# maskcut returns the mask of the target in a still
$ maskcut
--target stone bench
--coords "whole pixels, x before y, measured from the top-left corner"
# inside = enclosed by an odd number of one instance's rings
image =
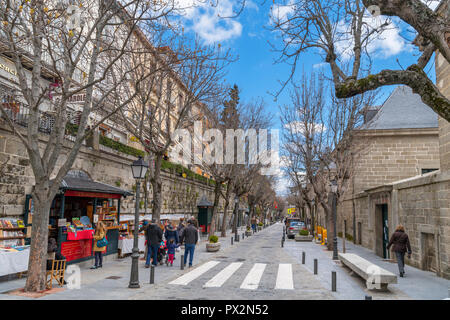
[[[391,272],[384,269],[355,254],[349,253],[339,253],[339,257],[340,261],[361,277],[366,280],[366,284],[368,289],[375,289],[384,291],[387,290],[388,284],[397,284],[397,276]]]

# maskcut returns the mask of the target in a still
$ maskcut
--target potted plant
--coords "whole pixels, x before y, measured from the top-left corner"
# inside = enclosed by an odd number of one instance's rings
[[[209,241],[210,242],[206,243],[206,248],[208,252],[217,252],[220,248],[220,242],[218,242],[218,237],[214,235],[212,235],[209,237]]]
[[[250,227],[251,226],[247,226],[245,234],[246,237],[247,235],[247,237],[252,235],[252,231]]]
[[[260,221],[258,224],[259,231],[262,229],[263,225],[262,221],[261,223]]]
[[[299,230],[299,234],[295,236],[295,240],[298,241],[311,241],[313,240],[313,236],[309,234],[309,231],[305,228]]]

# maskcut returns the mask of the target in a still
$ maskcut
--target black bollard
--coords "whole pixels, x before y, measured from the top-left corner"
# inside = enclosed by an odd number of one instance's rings
[[[336,271],[332,271],[332,291],[335,292],[336,292]]]
[[[180,260],[181,264],[180,267],[181,265],[181,270],[184,270],[184,255],[181,255],[181,262]]]
[[[151,265],[150,270],[150,284],[154,284],[154,269],[155,271],[154,265]]]
[[[245,233],[242,234],[242,239],[246,238],[245,237]]]
[[[305,264],[305,255],[306,255],[304,251],[302,253],[302,264]]]
[[[281,247],[284,247],[284,238],[282,238],[281,241]]]
[[[372,300],[372,296],[370,296],[366,295],[365,298],[365,300]]]
[[[233,237],[231,237],[231,245],[233,245]]]
[[[318,273],[318,260],[316,259],[314,259],[314,274],[317,275]]]

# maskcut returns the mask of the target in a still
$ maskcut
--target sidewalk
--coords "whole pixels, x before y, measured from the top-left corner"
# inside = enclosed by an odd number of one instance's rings
[[[354,253],[375,264],[397,275],[398,284],[390,284],[388,287],[389,292],[378,292],[371,290],[367,290],[364,280],[355,274],[351,274],[351,270],[340,263],[332,260],[332,252],[327,250],[325,246],[311,242],[295,242],[295,240],[287,240],[284,245],[285,249],[301,264],[303,250],[306,254],[305,268],[313,274],[313,263],[314,259],[318,259],[318,277],[326,287],[331,288],[331,271],[336,271],[337,275],[337,292],[332,292],[337,299],[349,299],[364,300],[366,295],[372,296],[374,300],[379,299],[391,299],[396,300],[400,299],[429,300],[441,300],[449,297],[450,281],[437,276],[431,272],[425,271],[406,265],[405,268],[406,274],[404,278],[398,277],[398,268],[396,263],[385,261],[370,250],[346,241],[346,253]],[[342,253],[342,239],[338,239],[338,250]]]
[[[128,299],[133,299],[133,296],[144,293],[154,286],[163,281],[180,276],[184,272],[189,269],[186,266],[184,270],[180,270],[181,256],[185,250],[176,253],[176,259],[172,268],[164,265],[155,267],[155,284],[149,284],[150,278],[150,268],[144,268],[145,261],[139,260],[139,271],[140,289],[129,289],[128,284],[130,279],[131,265],[131,256],[120,259],[115,255],[110,255],[104,263],[103,268],[94,270],[89,269],[93,262],[80,264],[81,274],[81,289],[68,289],[65,285],[63,290],[56,293],[46,295],[39,298],[32,298],[7,294],[7,292],[25,287],[26,278],[9,281],[0,282],[0,300],[6,300],[10,299],[19,300],[54,300],[92,300],[105,299],[109,300]],[[223,255],[227,248],[231,247],[231,237],[235,235],[228,229],[226,238],[220,236],[220,232],[216,233],[221,244],[221,248],[218,252],[214,253],[207,252],[205,245],[207,238],[202,236],[196,247],[194,255],[194,266],[202,263],[218,255]],[[241,237],[247,227],[242,227],[238,229],[238,233]],[[239,244],[246,241],[241,239],[241,242],[234,242],[234,246],[239,246]],[[66,272],[66,280],[69,282],[70,274]],[[59,288],[54,281],[54,288]]]

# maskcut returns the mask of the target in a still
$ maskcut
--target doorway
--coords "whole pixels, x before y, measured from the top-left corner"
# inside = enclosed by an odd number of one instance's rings
[[[362,223],[360,222],[358,222],[358,244],[361,245],[362,243]]]
[[[389,253],[387,249],[387,246],[389,242],[388,214],[388,204],[380,204],[376,205],[375,218],[376,216],[375,225],[375,232],[376,244],[375,249],[377,255],[385,259],[389,259]]]
[[[423,233],[421,234],[422,246],[422,269],[427,271],[436,272],[437,272],[437,267],[435,249],[435,235],[430,233]]]

